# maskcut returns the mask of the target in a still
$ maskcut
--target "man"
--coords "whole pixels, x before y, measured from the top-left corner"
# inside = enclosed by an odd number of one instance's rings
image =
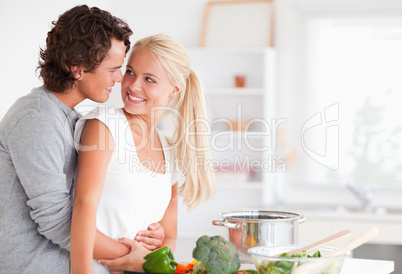
[[[95,7],[91,8],[84,5],[75,7],[61,15],[47,36],[46,49],[41,50],[39,67],[40,75],[44,82],[44,86],[33,89],[31,93],[17,100],[0,123],[0,273],[69,273],[69,253],[72,206],[72,195],[77,156],[73,142],[73,130],[78,116],[74,108],[79,103],[88,98],[97,102],[106,102],[114,84],[122,80],[121,68],[125,55],[130,47],[129,37],[133,33],[126,23],[107,12]]]

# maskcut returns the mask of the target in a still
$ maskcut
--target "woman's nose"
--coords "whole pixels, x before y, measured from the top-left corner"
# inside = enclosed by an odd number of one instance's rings
[[[137,90],[137,91],[141,90],[141,82],[139,78],[137,77],[135,77],[132,81],[130,85],[130,88],[133,90]]]

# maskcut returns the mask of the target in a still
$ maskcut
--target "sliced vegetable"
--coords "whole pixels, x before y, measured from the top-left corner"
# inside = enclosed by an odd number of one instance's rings
[[[242,270],[235,273],[236,274],[257,274],[259,273],[255,270],[250,269],[248,270]]]
[[[197,260],[193,260],[191,263],[185,264],[178,264],[174,273],[177,274],[189,273],[193,272],[193,269],[194,265],[198,262]]]
[[[191,271],[192,271],[193,267],[191,265],[191,268],[188,264],[184,265],[186,264],[181,264],[179,263],[176,268],[174,273],[180,274],[180,273],[184,274],[182,273],[187,273]]]
[[[289,261],[283,260],[285,261],[272,261],[267,264],[262,264],[258,266],[258,273],[271,274],[287,274],[292,273],[290,272],[302,263],[298,262],[295,262]],[[285,253],[284,253],[279,256],[285,258],[298,257],[321,257],[321,255],[319,251],[316,252],[312,255],[307,255],[305,251],[301,251],[296,254],[292,255]]]

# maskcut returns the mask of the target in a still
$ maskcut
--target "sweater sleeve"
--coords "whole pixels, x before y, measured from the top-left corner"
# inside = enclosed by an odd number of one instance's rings
[[[63,123],[55,117],[48,114],[32,113],[21,118],[11,132],[7,139],[8,149],[18,176],[28,198],[27,205],[31,208],[30,215],[34,222],[38,224],[38,232],[56,244],[65,249],[69,249],[70,241],[70,231],[72,211],[72,201],[70,197],[71,182],[67,182],[67,176],[64,170],[67,154],[66,132]]]

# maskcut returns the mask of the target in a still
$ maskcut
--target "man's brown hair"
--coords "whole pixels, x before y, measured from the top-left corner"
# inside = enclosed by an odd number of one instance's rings
[[[85,72],[92,72],[96,69],[106,56],[111,46],[111,41],[113,38],[124,42],[127,54],[130,48],[130,44],[129,37],[133,34],[127,23],[118,18],[113,16],[108,12],[95,7],[90,8],[86,5],[81,5],[73,8],[60,15],[57,22],[51,22],[55,26],[48,33],[46,41],[46,49],[40,49],[40,59],[38,68],[40,71],[40,76],[43,80],[46,87],[50,90],[54,92],[62,93],[73,88],[76,80],[73,74],[70,70],[71,66],[81,66],[85,68]]]

